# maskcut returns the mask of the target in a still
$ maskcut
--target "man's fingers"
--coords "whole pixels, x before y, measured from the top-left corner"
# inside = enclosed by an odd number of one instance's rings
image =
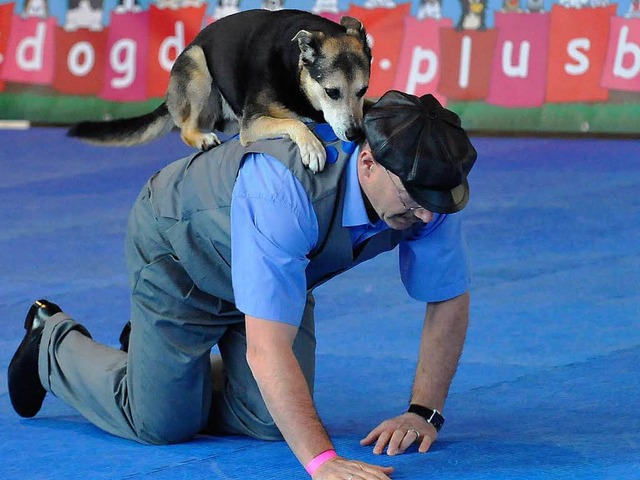
[[[424,453],[428,451],[430,447],[434,440],[435,439],[433,439],[427,435],[426,434],[420,443],[418,450],[420,453]]]
[[[387,449],[387,455],[394,455],[402,453],[412,444],[418,439],[418,434],[416,430],[412,429],[406,430],[403,428],[396,430],[393,435]]]
[[[420,435],[418,431],[414,429],[409,429],[404,436],[401,442],[398,454],[399,453],[402,453],[414,443],[420,440]]]
[[[375,454],[381,454],[384,450],[392,436],[390,432],[386,431],[383,431],[378,437],[376,444],[374,447],[373,452]]]
[[[368,478],[367,475],[372,475],[377,478],[386,480],[393,471],[393,467],[387,466],[382,466],[374,465],[363,463],[356,463],[357,467],[361,469],[361,476]],[[356,474],[353,479],[357,478]]]
[[[395,455],[404,451],[402,447],[402,441],[404,440],[405,434],[404,430],[398,429],[393,433],[389,442],[389,446],[387,448],[387,455]]]
[[[337,479],[344,480],[350,478],[353,480],[390,480],[389,476],[394,470],[392,467],[375,465],[357,461],[350,461],[339,456],[338,458],[322,465],[314,474],[314,478],[326,480],[327,479]]]
[[[378,438],[381,430],[380,425],[373,430],[364,438],[360,440],[360,444],[363,445],[370,445],[375,440]]]

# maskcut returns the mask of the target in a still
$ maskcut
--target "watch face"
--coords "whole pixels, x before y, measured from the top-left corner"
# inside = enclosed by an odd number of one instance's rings
[[[436,429],[438,431],[441,429],[444,423],[444,417],[440,414],[439,413],[434,411],[429,423],[431,423]]]
[[[429,408],[418,405],[414,405],[412,404],[409,409],[409,412],[415,413],[421,416],[434,427],[438,432],[442,427],[445,420],[443,416],[436,410],[429,409]]]

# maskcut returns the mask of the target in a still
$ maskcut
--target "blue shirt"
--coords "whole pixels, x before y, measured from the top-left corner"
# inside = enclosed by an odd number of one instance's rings
[[[264,154],[249,154],[241,166],[233,191],[231,208],[232,276],[233,289],[237,308],[248,315],[295,325],[300,324],[306,301],[306,281],[305,270],[310,260],[305,256],[314,248],[318,238],[318,222],[309,197],[296,177],[278,160]],[[459,215],[435,214],[433,220],[427,224],[419,223],[404,232],[404,237],[399,246],[399,259],[401,278],[410,296],[417,300],[428,302],[448,300],[465,292],[469,285],[467,250]],[[353,247],[388,227],[381,219],[372,225],[367,215],[357,176],[357,157],[360,149],[356,149],[348,160],[346,191],[343,214],[343,226],[350,230]]]

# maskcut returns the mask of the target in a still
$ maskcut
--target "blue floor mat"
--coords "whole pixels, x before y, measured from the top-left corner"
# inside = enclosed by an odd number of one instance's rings
[[[323,285],[317,291],[318,355],[316,397],[319,412],[341,455],[395,467],[394,479],[640,479],[640,159],[637,140],[475,138],[479,159],[471,175],[471,203],[463,212],[473,267],[471,322],[465,349],[445,410],[447,423],[433,449],[424,456],[413,450],[397,457],[377,456],[357,442],[378,423],[405,410],[409,397],[424,307],[408,299],[397,276],[397,254],[387,253]],[[88,328],[96,340],[114,346],[129,309],[123,249],[126,220],[131,205],[147,178],[167,163],[190,153],[175,133],[144,147],[107,149],[85,145],[66,137],[60,128],[35,128],[24,131],[0,131],[0,204],[3,210],[0,237],[0,470],[2,479],[303,479],[308,477],[284,442],[267,443],[240,437],[219,438],[199,437],[184,445],[144,446],[105,434],[50,394],[35,419],[21,419],[12,411],[7,392],[5,370],[23,334],[22,320],[33,299],[49,297]]]

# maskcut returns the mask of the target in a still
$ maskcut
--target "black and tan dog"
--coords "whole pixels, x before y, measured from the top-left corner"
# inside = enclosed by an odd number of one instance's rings
[[[302,120],[327,121],[341,140],[353,140],[360,136],[364,97],[369,83],[371,53],[362,23],[353,17],[343,17],[339,24],[307,12],[295,10],[250,10],[231,15],[216,21],[202,30],[177,58],[171,71],[169,86],[165,102],[153,112],[139,117],[101,122],[82,122],[70,128],[69,135],[92,143],[126,146],[146,143],[167,133],[175,123],[180,129],[184,143],[206,151],[221,142],[211,130],[230,132],[239,129],[241,143],[245,145],[260,139],[287,135],[299,146],[303,161],[314,171],[322,170],[325,160],[325,151],[320,142],[304,124]]]

